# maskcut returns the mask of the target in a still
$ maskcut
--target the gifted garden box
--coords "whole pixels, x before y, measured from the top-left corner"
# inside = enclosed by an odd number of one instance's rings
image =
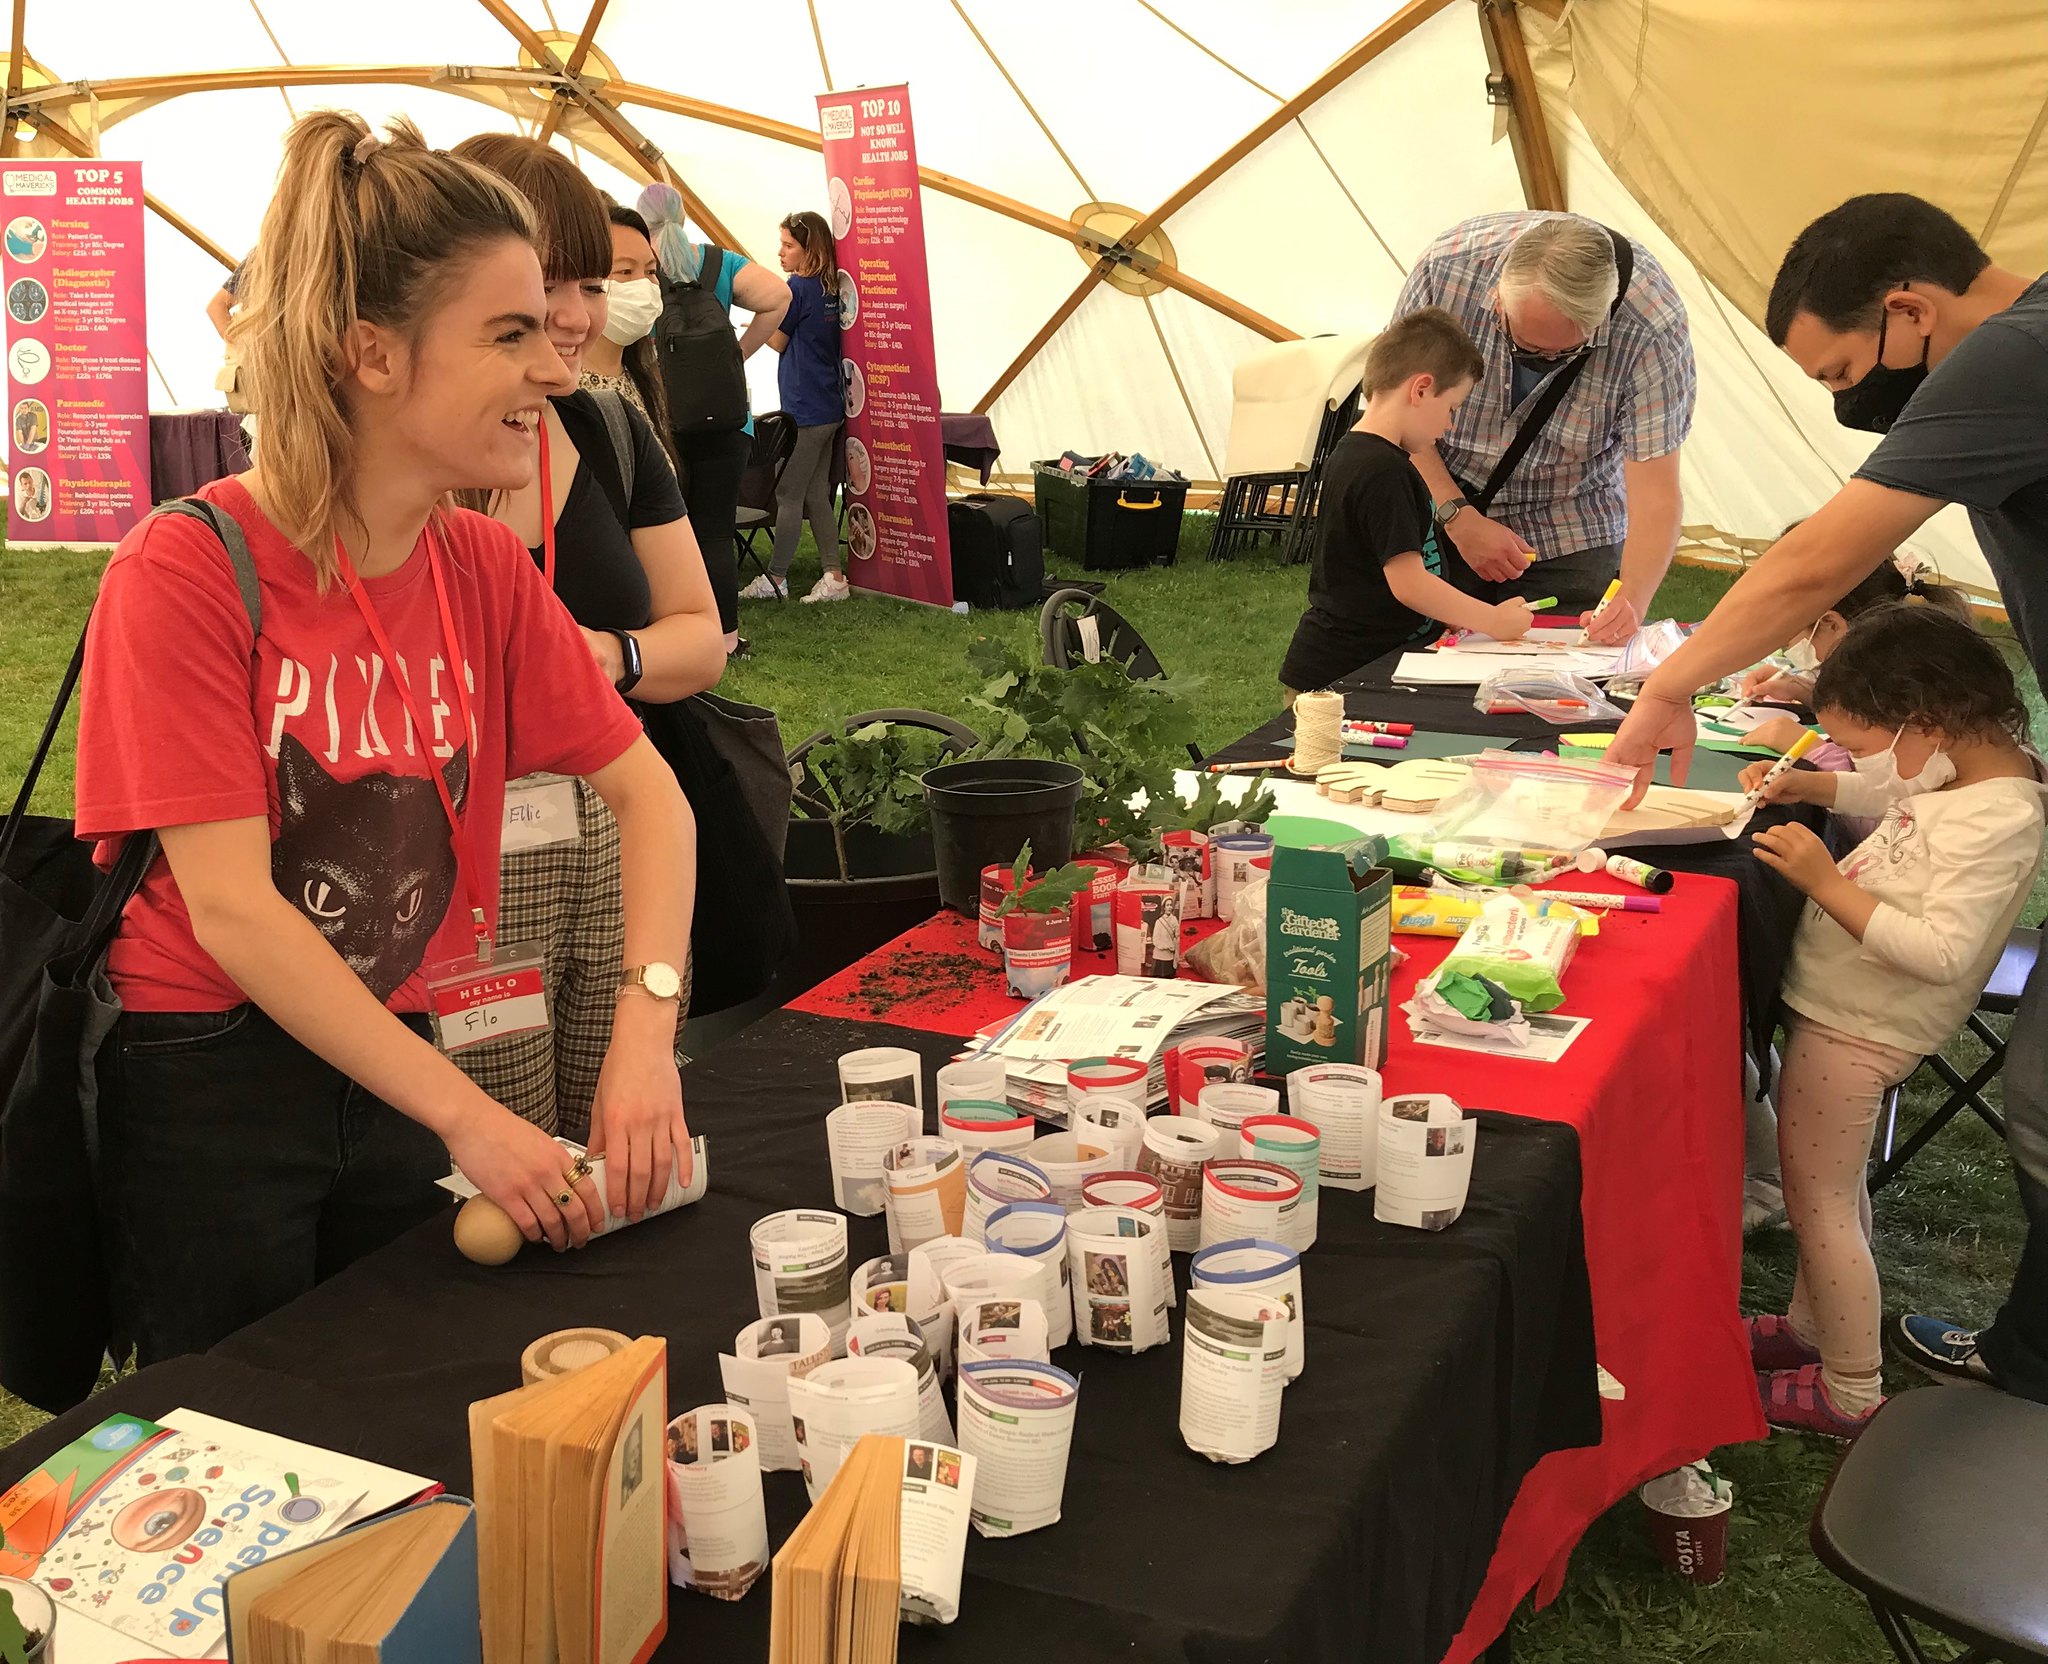
[[[1368,838],[1336,848],[1275,848],[1267,900],[1267,978],[1268,1024],[1264,1067],[1280,1075],[1310,1064],[1344,1062],[1379,1067],[1386,1059],[1390,977],[1392,872],[1384,867],[1385,840]]]

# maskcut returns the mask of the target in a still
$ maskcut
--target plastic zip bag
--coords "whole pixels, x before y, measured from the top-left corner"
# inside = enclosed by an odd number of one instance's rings
[[[1634,786],[1634,771],[1600,761],[1561,759],[1551,755],[1488,751],[1472,765],[1466,782],[1432,812],[1427,825],[1431,841],[1486,846],[1517,856],[1522,871],[1511,874],[1479,874],[1481,882],[1532,881],[1529,875],[1573,864],[1579,852],[1595,844]]]
[[[1494,715],[1527,713],[1559,726],[1621,720],[1624,711],[1612,704],[1595,684],[1585,678],[1559,669],[1509,668],[1492,673],[1481,681],[1473,706],[1483,714]]]

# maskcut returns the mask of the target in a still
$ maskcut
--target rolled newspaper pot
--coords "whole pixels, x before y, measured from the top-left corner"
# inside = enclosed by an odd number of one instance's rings
[[[796,1471],[800,1464],[790,1420],[788,1385],[790,1377],[807,1375],[831,1359],[831,1330],[822,1318],[808,1312],[761,1320],[743,1327],[735,1337],[732,1353],[719,1355],[720,1373],[727,1401],[746,1411],[753,1418],[758,1458],[764,1471]]]
[[[843,1102],[892,1101],[914,1107],[920,1112],[920,1121],[911,1130],[922,1131],[921,1116],[924,1099],[922,1084],[923,1066],[920,1054],[902,1047],[877,1047],[857,1049],[841,1055],[837,1063]]]
[[[911,1439],[919,1436],[922,1420],[916,1369],[899,1358],[848,1358],[830,1362],[808,1376],[790,1380],[792,1424],[800,1454],[800,1466],[812,1504],[823,1494],[845,1458],[863,1435],[874,1433]]]
[[[939,1111],[940,1136],[957,1145],[969,1160],[986,1150],[1024,1150],[1039,1136],[1036,1118],[998,1100],[955,1099]]]
[[[833,1352],[840,1352],[851,1310],[847,1258],[847,1223],[843,1215],[813,1210],[785,1210],[759,1220],[749,1229],[759,1315],[770,1318],[804,1312],[816,1313],[829,1327]]]
[[[1073,940],[1075,952],[1108,951],[1114,942],[1113,908],[1115,890],[1126,864],[1111,856],[1098,853],[1076,855],[1073,864],[1090,867],[1094,871],[1086,896],[1076,896],[1073,911]]]
[[[1378,1182],[1378,1124],[1382,1093],[1382,1079],[1375,1070],[1357,1065],[1330,1063],[1299,1068],[1287,1076],[1289,1113],[1317,1128],[1320,1138],[1320,1185],[1354,1192],[1370,1189]]]
[[[1118,884],[1113,902],[1117,974],[1177,976],[1179,960],[1180,908],[1176,884],[1163,867],[1134,867]]]
[[[918,1326],[942,1374],[950,1375],[952,1364],[952,1317],[939,1260],[943,1244],[956,1243],[969,1255],[979,1256],[981,1250],[956,1238],[942,1237],[906,1251],[872,1259],[855,1268],[850,1279],[850,1300],[855,1317],[875,1313],[902,1314]]]
[[[996,1211],[987,1222],[985,1237],[989,1253],[1020,1256],[1038,1269],[1039,1279],[1029,1292],[1045,1310],[1051,1347],[1058,1348],[1072,1340],[1072,1321],[1065,1210],[1053,1201],[1013,1202]]]
[[[1138,1170],[1156,1180],[1161,1188],[1170,1249],[1188,1253],[1200,1246],[1202,1203],[1202,1175],[1205,1164],[1221,1150],[1222,1130],[1208,1122],[1175,1116],[1154,1116],[1148,1121]]]
[[[997,1208],[1012,1201],[1050,1199],[1053,1195],[1052,1181],[1044,1171],[1024,1155],[990,1151],[976,1156],[969,1162],[962,1234],[977,1246],[983,1244],[986,1221]]]
[[[1148,1065],[1137,1060],[1119,1057],[1098,1057],[1073,1061],[1067,1068],[1067,1095],[1071,1121],[1087,1097],[1101,1096],[1133,1104],[1142,1114],[1148,1107]]]
[[[1167,1290],[1171,1287],[1170,1257],[1165,1250],[1165,1219],[1124,1207],[1086,1207],[1067,1217],[1066,1235],[1075,1331],[1082,1344],[1136,1353],[1169,1339]]]
[[[1303,1191],[1300,1177],[1275,1163],[1236,1157],[1217,1157],[1204,1168],[1203,1197],[1198,1246],[1206,1248],[1220,1242],[1246,1237],[1288,1242]]]
[[[1016,886],[1013,868],[1008,865],[990,865],[981,870],[978,892],[977,937],[979,946],[986,950],[1000,952],[1002,947],[1002,925],[997,913],[1005,898]]]
[[[1078,1380],[1050,1363],[990,1358],[963,1365],[959,1393],[960,1445],[979,1463],[971,1523],[985,1537],[1008,1537],[1058,1522],[1078,1396]]]
[[[963,1565],[977,1470],[975,1458],[955,1446],[908,1441],[904,1446],[899,1525],[900,1605],[904,1621],[919,1624],[950,1624],[958,1618]]]
[[[1280,1112],[1280,1094],[1274,1089],[1243,1082],[1222,1082],[1203,1086],[1197,1097],[1196,1117],[1217,1126],[1225,1132],[1224,1146],[1226,1150],[1235,1149],[1235,1135],[1244,1120],[1250,1117],[1272,1115]]]
[[[1286,1378],[1288,1311],[1274,1296],[1208,1287],[1191,1287],[1185,1321],[1180,1429],[1188,1447],[1215,1462],[1239,1463],[1255,1457],[1276,1443]]]
[[[1075,1131],[1084,1139],[1101,1147],[1110,1158],[1109,1169],[1126,1169],[1134,1166],[1142,1144],[1146,1116],[1141,1106],[1103,1095],[1090,1095],[1075,1110]]]
[[[1315,1126],[1297,1117],[1282,1115],[1248,1117],[1239,1127],[1239,1155],[1284,1166],[1302,1181],[1302,1195],[1294,1212],[1292,1230],[1283,1240],[1299,1251],[1307,1251],[1316,1241],[1319,1205],[1320,1136]]]
[[[902,1252],[937,1237],[959,1233],[964,1219],[966,1165],[960,1147],[942,1138],[913,1137],[884,1153],[883,1170],[888,1237],[892,1253]]]
[[[895,1358],[910,1364],[918,1373],[921,1434],[923,1438],[949,1444],[954,1440],[942,1393],[940,1369],[920,1327],[907,1316],[891,1312],[870,1312],[854,1316],[849,1328],[847,1344],[848,1357]]]
[[[1083,1204],[1091,1208],[1122,1208],[1137,1212],[1158,1221],[1160,1228],[1150,1238],[1159,1267],[1166,1300],[1169,1307],[1177,1303],[1164,1206],[1164,1193],[1157,1179],[1141,1171],[1132,1170],[1094,1175],[1083,1183]]]
[[[1211,852],[1216,898],[1216,916],[1227,922],[1235,918],[1237,895],[1254,880],[1253,859],[1262,856],[1270,857],[1275,841],[1270,834],[1241,833],[1220,835],[1213,839]]]
[[[1378,1169],[1374,1208],[1375,1220],[1433,1230],[1444,1230],[1458,1219],[1467,1200],[1479,1124],[1453,1100],[1441,1094],[1413,1094],[1390,1099],[1382,1104],[1378,1126]]]
[[[1037,1301],[1022,1297],[981,1296],[965,1300],[959,1307],[958,1351],[961,1364],[996,1358],[1008,1358],[1049,1361],[1049,1338],[1045,1314]]]
[[[741,1598],[770,1563],[758,1435],[753,1419],[742,1406],[719,1403],[698,1407],[672,1420],[666,1433],[670,1582],[729,1601]]]
[[[1080,1205],[1080,1183],[1090,1174],[1110,1170],[1114,1165],[1109,1150],[1081,1132],[1063,1132],[1043,1135],[1034,1141],[1026,1154],[1052,1184],[1053,1198],[1064,1209]]]
[[[1243,1040],[1218,1035],[1184,1041],[1168,1047],[1161,1056],[1168,1094],[1168,1112],[1182,1116],[1197,1116],[1200,1091],[1211,1084],[1248,1083],[1252,1076],[1253,1047]]]
[[[1000,1343],[1029,1349],[1028,1355],[1038,1356],[1050,1349],[1050,1323],[1040,1296],[1045,1286],[1040,1266],[1020,1256],[984,1253],[977,1259],[948,1266],[945,1283],[957,1317],[957,1358],[962,1363],[985,1353],[984,1330],[1022,1331],[1013,1341]]]
[[[919,1133],[919,1116],[916,1107],[892,1100],[846,1102],[828,1114],[825,1123],[836,1206],[851,1215],[871,1216],[885,1212],[886,1192],[883,1177],[883,1159],[891,1148]]]
[[[623,1349],[631,1343],[628,1337],[614,1330],[599,1328],[571,1328],[546,1335],[529,1344],[521,1356],[522,1384],[528,1385],[573,1372]]]
[[[1213,913],[1213,895],[1209,837],[1206,832],[1182,829],[1163,833],[1160,840],[1165,864],[1173,877],[1179,894],[1182,921],[1205,919]]]
[[[936,1073],[938,1107],[942,1113],[953,1102],[964,1100],[982,1103],[1004,1101],[1007,1089],[1007,1074],[1005,1065],[999,1057],[982,1055],[959,1059],[940,1066]]]
[[[1200,1250],[1191,1260],[1191,1285],[1272,1296],[1284,1303],[1293,1317],[1288,1329],[1287,1379],[1291,1381],[1301,1373],[1305,1363],[1305,1335],[1299,1253],[1284,1243],[1254,1239],[1237,1239]]]

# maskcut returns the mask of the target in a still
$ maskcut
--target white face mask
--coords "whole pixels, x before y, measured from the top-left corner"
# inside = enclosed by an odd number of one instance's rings
[[[1888,799],[1893,801],[1942,789],[1956,777],[1956,767],[1944,751],[1936,750],[1916,775],[1909,778],[1900,776],[1895,749],[1903,733],[1903,727],[1885,751],[1853,760],[1854,769]]]
[[[1805,676],[1814,673],[1822,662],[1812,639],[1819,628],[1817,623],[1802,636],[1787,646],[1779,656],[1788,669],[1795,675]]]
[[[608,316],[603,332],[606,338],[623,347],[636,343],[651,332],[662,310],[662,302],[658,284],[652,278],[626,281],[608,280],[606,286],[608,297]]]

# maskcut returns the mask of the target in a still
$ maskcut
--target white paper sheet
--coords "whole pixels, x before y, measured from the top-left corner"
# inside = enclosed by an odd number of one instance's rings
[[[1553,1063],[1560,1059],[1592,1020],[1551,1013],[1523,1016],[1531,1042],[1522,1048],[1501,1037],[1448,1034],[1429,1028],[1411,1028],[1412,1038],[1420,1045],[1532,1062]]]
[[[1525,655],[1498,651],[1446,650],[1403,653],[1391,677],[1394,686],[1478,686],[1488,675],[1516,666],[1575,675],[1599,682],[1613,675],[1620,656],[1619,649],[1586,648],[1570,651],[1549,651]]]
[[[1215,1462],[1236,1463],[1252,1459],[1277,1442],[1286,1377],[1288,1307],[1273,1295],[1190,1286],[1185,1322],[1179,1430],[1191,1449]]]
[[[911,1365],[895,1358],[850,1358],[830,1362],[809,1376],[790,1380],[790,1402],[803,1473],[811,1502],[816,1503],[859,1438],[871,1432],[910,1439],[919,1437],[922,1423],[917,1373]]]
[[[1050,1200],[1010,1203],[989,1217],[984,1238],[991,1255],[1012,1255],[1034,1266],[1037,1278],[1027,1291],[1045,1310],[1051,1346],[1056,1349],[1072,1339],[1072,1314],[1064,1207]]]
[[[1164,1205],[1164,1192],[1156,1178],[1135,1170],[1130,1172],[1099,1175],[1083,1184],[1084,1207],[1130,1209],[1155,1221],[1158,1227],[1149,1238],[1167,1305],[1173,1307],[1177,1300]]]
[[[692,1173],[687,1185],[679,1180],[672,1168],[669,1186],[658,1204],[641,1217],[652,1218],[698,1201],[708,1191],[708,1158],[705,1139],[700,1136],[692,1138]],[[456,1167],[448,1175],[436,1181],[439,1187],[466,1201],[479,1193],[478,1188]],[[638,1222],[629,1215],[608,1215],[592,1235],[601,1236]],[[589,1158],[592,1169],[591,1180],[602,1199],[606,1193],[606,1157]],[[556,1141],[565,1153],[564,1172],[572,1161],[586,1156],[586,1146],[559,1137]]]
[[[824,1119],[836,1206],[855,1216],[871,1216],[885,1212],[884,1158],[891,1150],[919,1133],[920,1113],[915,1106],[887,1100],[847,1102],[832,1110]]]
[[[977,1468],[976,1459],[948,1440],[941,1443],[906,1441],[899,1535],[902,1609],[907,1622],[951,1624],[958,1616],[963,1565]]]
[[[728,1401],[743,1408],[753,1419],[758,1460],[765,1471],[796,1471],[800,1461],[790,1423],[788,1379],[809,1374],[830,1360],[831,1329],[817,1314],[807,1312],[757,1321],[742,1328],[735,1337],[733,1353],[719,1355],[721,1381]]]
[[[1007,1537],[1058,1522],[1078,1400],[1078,1380],[1052,1364],[1015,1360],[986,1360],[962,1365],[959,1398],[960,1444],[978,1463],[972,1523],[985,1537]]]
[[[1216,1156],[1204,1169],[1198,1247],[1206,1248],[1227,1240],[1251,1238],[1288,1242],[1295,1231],[1294,1218],[1304,1190],[1298,1176],[1275,1163],[1232,1156]]]
[[[1132,1353],[1165,1343],[1169,1337],[1167,1292],[1171,1287],[1170,1260],[1162,1252],[1165,1236],[1164,1220],[1123,1206],[1080,1209],[1066,1220],[1074,1330],[1081,1344]],[[1162,1260],[1169,1267],[1162,1282]]]
[[[1455,1222],[1466,1202],[1479,1127],[1454,1100],[1440,1094],[1407,1094],[1384,1101],[1379,1122],[1378,1183],[1375,1190],[1375,1218],[1381,1221],[1440,1231]]]
[[[828,1323],[834,1354],[842,1352],[850,1308],[847,1257],[847,1222],[841,1214],[799,1209],[776,1213],[757,1221],[749,1233],[759,1312],[764,1319],[811,1311]]]
[[[1317,1127],[1321,1140],[1319,1181],[1322,1186],[1356,1192],[1372,1188],[1377,1176],[1378,1115],[1382,1096],[1382,1080],[1375,1070],[1354,1064],[1319,1064],[1296,1070],[1286,1077],[1289,1113]]]
[[[1020,1297],[975,1296],[964,1291],[955,1301],[959,1319],[957,1342],[960,1364],[997,1359],[1009,1359],[1048,1362],[1050,1352],[1045,1314],[1037,1301]]]
[[[1247,1239],[1220,1243],[1197,1253],[1191,1261],[1191,1286],[1265,1295],[1280,1300],[1292,1315],[1287,1334],[1286,1380],[1293,1381],[1305,1367],[1305,1323],[1299,1253],[1286,1243]]]
[[[1314,1245],[1318,1233],[1320,1173],[1320,1138],[1315,1126],[1296,1117],[1275,1114],[1250,1118],[1238,1128],[1237,1153],[1246,1158],[1281,1165],[1296,1175],[1302,1185],[1301,1199],[1289,1218],[1282,1222],[1289,1228],[1278,1240],[1303,1253]]]
[[[914,1137],[895,1146],[883,1155],[883,1172],[888,1239],[893,1254],[940,1236],[958,1233],[962,1225],[965,1195],[965,1163],[960,1146],[942,1138]]]
[[[921,1329],[906,1314],[871,1312],[853,1317],[848,1334],[848,1357],[900,1359],[918,1372],[921,1437],[951,1444],[954,1436],[942,1394],[939,1368]]]
[[[1014,1201],[1050,1199],[1053,1195],[1052,1180],[1025,1155],[988,1151],[976,1156],[969,1164],[962,1233],[971,1243],[982,1244],[987,1220],[998,1208]]]

